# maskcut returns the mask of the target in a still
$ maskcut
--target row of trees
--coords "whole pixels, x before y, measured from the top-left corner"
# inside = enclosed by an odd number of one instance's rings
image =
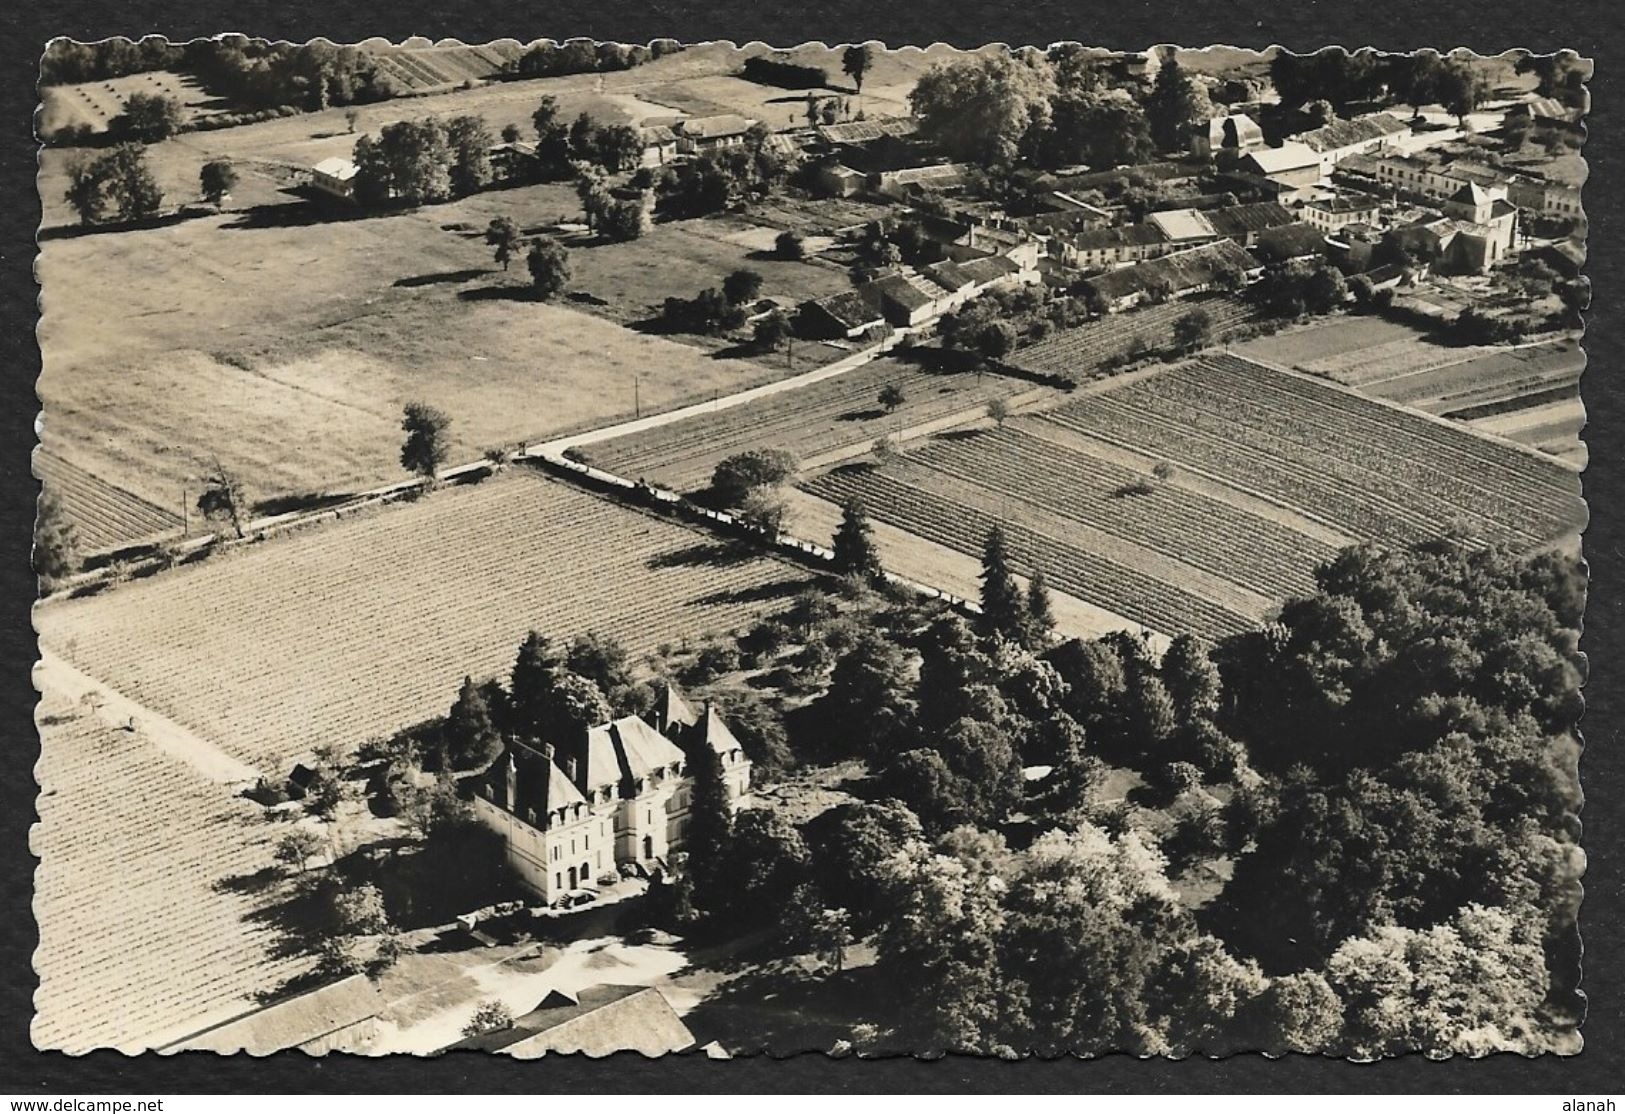
[[[1423,50],[1400,54],[1384,54],[1371,50],[1348,52],[1339,48],[1329,48],[1304,56],[1280,50],[1270,61],[1270,75],[1284,107],[1292,108],[1322,100],[1341,113],[1354,104],[1374,101],[1387,96],[1418,109],[1435,102],[1457,117],[1464,117],[1486,99],[1490,90],[1480,64],[1466,58],[1441,56],[1437,51]]]
[[[1024,158],[1048,168],[1084,163],[1107,166],[1144,161],[1158,149],[1181,149],[1189,127],[1212,114],[1207,95],[1172,59],[1162,65],[1151,88],[1143,93],[1110,88],[1098,62],[1074,43],[1043,52],[1034,50],[987,55],[936,65],[922,75],[909,97],[923,133],[956,158],[988,166],[1008,165]]]
[[[681,44],[671,39],[656,40],[647,46],[602,42],[586,39],[575,39],[564,43],[544,42],[533,45],[506,68],[512,73],[525,78],[563,76],[582,73],[604,73],[625,70],[682,50]]]
[[[377,137],[363,136],[355,143],[353,158],[357,171],[353,186],[356,200],[364,205],[381,206],[393,203],[417,205],[477,192],[490,184],[493,174],[489,151],[495,141],[485,121],[480,116],[466,115],[444,119],[430,118],[402,121],[383,126]]]

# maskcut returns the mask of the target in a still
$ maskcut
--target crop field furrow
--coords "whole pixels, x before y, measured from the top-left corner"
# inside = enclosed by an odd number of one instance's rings
[[[585,447],[593,464],[629,478],[647,478],[685,491],[705,485],[717,463],[734,453],[761,448],[783,448],[805,460],[853,444],[866,444],[888,430],[933,421],[980,405],[993,398],[1007,398],[1031,389],[1033,385],[1001,375],[926,371],[892,358],[881,358],[848,373],[802,388]],[[893,413],[887,413],[877,400],[881,389],[898,386],[906,401]]]
[[[1523,509],[1550,519],[1553,533],[1562,531],[1578,497],[1579,483],[1574,471],[1516,449],[1392,407],[1373,407],[1358,397],[1297,376],[1276,374],[1268,378],[1255,378],[1263,369],[1241,358],[1218,356],[1201,362],[1235,386],[1242,380],[1262,387],[1278,397],[1288,397],[1347,416],[1350,426],[1343,443],[1368,445],[1373,437],[1382,436],[1388,443],[1413,449],[1417,454],[1455,466],[1436,479],[1455,479],[1474,486],[1492,498],[1517,504]]]
[[[1312,568],[1332,555],[1332,549],[1286,528],[1152,478],[1014,431],[989,431],[969,440],[939,441],[909,456],[910,461],[964,476],[1054,513],[1147,547],[1224,578],[1237,585],[1278,598],[1313,590]]]
[[[1261,316],[1251,304],[1223,294],[1134,309],[1123,313],[1109,314],[1075,327],[1053,331],[1042,340],[1015,351],[1006,362],[1035,374],[1056,375],[1078,379],[1110,360],[1125,355],[1138,340],[1150,351],[1166,347],[1172,338],[1174,323],[1198,308],[1209,314],[1211,335],[1218,340],[1236,328]]]
[[[204,1012],[250,1008],[252,996],[304,971],[309,960],[276,956],[274,929],[257,921],[254,887],[236,884],[269,866],[277,828],[265,822],[260,809],[203,778],[143,737],[103,722],[92,712],[47,687],[42,698],[39,818],[31,833],[30,848],[39,857],[33,906],[41,939],[33,961],[40,980],[31,1034],[37,1046],[79,1053],[96,1047],[142,1048],[153,1035],[183,1025]],[[231,827],[234,838],[221,839],[222,825]]]
[[[179,532],[182,522],[178,516],[114,486],[66,460],[49,453],[36,453],[35,467],[45,488],[59,498],[65,515],[74,528],[82,552],[91,553],[122,547],[168,532]]]
[[[1170,374],[1157,380],[1156,406],[1163,408],[1164,416],[1220,437],[1233,438],[1239,445],[1285,459],[1309,474],[1328,477],[1362,494],[1371,504],[1395,516],[1409,518],[1430,530],[1435,523],[1447,521],[1458,506],[1474,504],[1460,500],[1459,482],[1448,473],[1446,462],[1430,458],[1425,446],[1413,445],[1403,438],[1391,446],[1352,436],[1328,420],[1328,413],[1315,407],[1272,406],[1265,385],[1246,381],[1234,383],[1234,391],[1248,391],[1257,407],[1246,424],[1225,421],[1219,408],[1225,398],[1238,397],[1204,368],[1191,375]],[[1526,541],[1538,540],[1536,534],[1523,530],[1524,516],[1512,514],[1493,515],[1494,507],[1479,509],[1513,536]],[[1143,396],[1129,396],[1118,401],[1139,403]],[[1279,374],[1266,369],[1257,369],[1255,376]]]
[[[232,755],[268,771],[283,770],[295,757],[326,741],[351,746],[446,711],[463,676],[504,674],[524,633],[534,628],[560,639],[592,629],[620,639],[635,656],[740,626],[784,605],[810,574],[767,557],[741,553],[711,537],[522,470],[471,489],[447,489],[415,504],[281,538],[86,598],[49,603],[38,611],[37,624],[45,644],[116,690],[206,737]]]
[[[1408,544],[1427,535],[1422,519],[1399,508],[1375,508],[1366,493],[1329,477],[1316,477],[1271,453],[1238,445],[1238,439],[1205,433],[1170,418],[1157,416],[1108,394],[1082,400],[1040,416],[1044,420],[1087,435],[1120,443],[1176,463],[1201,468],[1213,475],[1316,516],[1354,536],[1395,544]]]
[[[1562,533],[1562,499],[1547,498],[1544,507],[1514,504],[1460,478],[1472,468],[1447,440],[1471,436],[1423,418],[1394,411],[1399,420],[1388,427],[1364,415],[1268,388],[1271,377],[1315,388],[1319,385],[1238,360],[1247,373],[1214,369],[1201,360],[1095,399],[1082,400],[1056,413],[1087,414],[1112,428],[1105,411],[1163,422],[1170,437],[1159,451],[1178,461],[1181,440],[1206,438],[1217,471],[1257,472],[1253,456],[1275,461],[1292,475],[1275,478],[1266,491],[1292,503],[1292,488],[1333,489],[1362,504],[1374,522],[1359,530],[1361,536],[1383,538],[1383,518],[1418,529],[1427,537],[1471,516],[1489,536],[1529,545]],[[1337,391],[1336,402],[1378,408]],[[1426,425],[1426,431],[1399,428],[1406,417]],[[1336,521],[1339,511],[1330,507],[1322,513]],[[1421,432],[1436,433],[1432,440],[1423,439]],[[1534,473],[1542,464],[1531,457]]]
[[[1190,632],[1211,640],[1257,625],[1255,620],[1176,587],[1138,569],[1130,568],[1016,523],[1003,524],[1017,571],[1027,575],[1041,569],[1057,590],[1164,633]],[[876,519],[963,553],[979,556],[983,538],[999,519],[884,473],[868,469],[847,469],[830,472],[803,485],[810,493],[836,503],[859,497]]]
[[[895,477],[921,490],[994,520],[1054,538],[1073,548],[1126,568],[1131,568],[1238,613],[1260,617],[1272,609],[1272,599],[1217,576],[1174,555],[1165,554],[1005,492],[987,487],[975,474],[955,472],[952,468],[925,466],[907,460],[891,470]]]

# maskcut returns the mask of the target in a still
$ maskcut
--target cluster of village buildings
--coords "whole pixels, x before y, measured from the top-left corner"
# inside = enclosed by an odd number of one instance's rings
[[[844,292],[802,305],[797,328],[832,339],[857,338],[875,329],[918,327],[994,286],[1056,281],[1092,292],[1109,311],[1150,300],[1199,293],[1240,273],[1253,277],[1268,263],[1299,258],[1328,258],[1347,273],[1366,273],[1378,288],[1400,282],[1408,263],[1443,274],[1485,274],[1517,253],[1530,218],[1576,222],[1583,216],[1577,187],[1482,162],[1470,149],[1434,140],[1396,112],[1380,111],[1327,123],[1270,146],[1256,118],[1234,106],[1191,131],[1188,153],[1165,161],[1119,170],[1062,173],[1035,213],[1016,218],[966,195],[973,169],[943,160],[909,117],[882,117],[813,124],[773,134],[769,143],[811,164],[809,180],[823,195],[888,201],[919,218],[927,241],[921,256]],[[754,120],[735,114],[644,121],[641,166],[656,167],[748,143]],[[1510,109],[1538,128],[1577,128],[1577,113],[1556,100],[1534,97]],[[1172,198],[1143,213],[1101,199],[1126,178],[1155,184]],[[355,169],[346,159],[330,159],[313,168],[314,187],[341,197],[351,196]],[[513,141],[492,150],[498,173],[518,173],[535,155],[535,145]],[[1160,58],[1156,53],[1118,58],[1125,81],[1150,81]]]
[[[1126,171],[1062,173],[1035,215],[1013,218],[958,196],[969,168],[940,163],[889,168],[905,158],[913,122],[900,118],[817,129],[826,149],[816,177],[832,196],[877,195],[923,208],[930,251],[964,270],[973,258],[998,260],[1005,274],[986,273],[985,284],[1033,282],[1047,274],[1095,293],[1108,310],[1124,309],[1153,297],[1178,297],[1211,289],[1222,276],[1257,275],[1268,262],[1326,258],[1348,273],[1366,273],[1378,288],[1400,282],[1405,260],[1442,274],[1485,274],[1518,252],[1529,218],[1577,222],[1582,215],[1578,188],[1415,142],[1410,122],[1388,111],[1337,120],[1269,147],[1257,121],[1241,112],[1222,115],[1193,130],[1188,157],[1128,169],[1139,181],[1162,187],[1176,200],[1132,220],[1126,208],[1089,201]],[[888,276],[808,307],[807,317],[849,337],[875,325],[913,326],[958,304],[968,285],[944,280],[940,263],[932,263]],[[1537,101],[1528,111],[1560,127],[1573,118]]]

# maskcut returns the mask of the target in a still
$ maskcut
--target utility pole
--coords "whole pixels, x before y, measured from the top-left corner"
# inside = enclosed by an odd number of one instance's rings
[[[640,379],[638,374],[634,373],[634,402],[635,418],[641,418],[640,389]]]
[[[183,525],[182,538],[188,537],[189,531],[189,509],[186,484],[182,484],[182,501]]]

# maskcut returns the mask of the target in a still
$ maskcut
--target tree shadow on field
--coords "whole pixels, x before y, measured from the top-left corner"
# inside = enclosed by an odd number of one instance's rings
[[[489,274],[490,270],[483,268],[469,268],[460,270],[405,277],[395,281],[392,285],[398,288],[415,288],[433,285],[462,283]]]
[[[254,503],[253,514],[257,517],[273,516],[296,512],[317,511],[346,502],[353,497],[353,493],[339,492],[311,492],[274,496]]]
[[[783,580],[733,589],[721,590],[701,597],[694,602],[707,606],[743,603],[760,603],[791,599],[810,585],[810,580]]]
[[[795,961],[782,961],[735,975],[700,1001],[684,1019],[694,1031],[729,1047],[756,1052],[765,1050],[774,1055],[830,1050],[836,1042],[849,1036],[856,1025],[884,1020],[884,1004],[894,998],[877,989],[868,970],[813,974]]]
[[[314,226],[372,219],[383,219],[397,214],[390,212],[372,212],[353,205],[325,202],[304,198],[296,201],[265,204],[242,210],[238,220],[222,225],[222,229],[235,231]]]
[[[849,411],[837,416],[837,421],[848,422],[864,422],[876,420],[886,416],[883,410],[874,408]]]
[[[269,866],[247,873],[218,879],[212,887],[216,892],[243,895],[255,895],[265,893],[284,877],[283,872],[274,866]]]
[[[489,301],[512,301],[536,303],[540,301],[533,287],[513,285],[496,285],[458,291],[459,299],[472,302]]]
[[[693,567],[725,568],[747,563],[758,556],[758,552],[751,546],[743,541],[715,541],[711,542],[700,542],[651,556],[646,563],[650,569],[663,569]]]

